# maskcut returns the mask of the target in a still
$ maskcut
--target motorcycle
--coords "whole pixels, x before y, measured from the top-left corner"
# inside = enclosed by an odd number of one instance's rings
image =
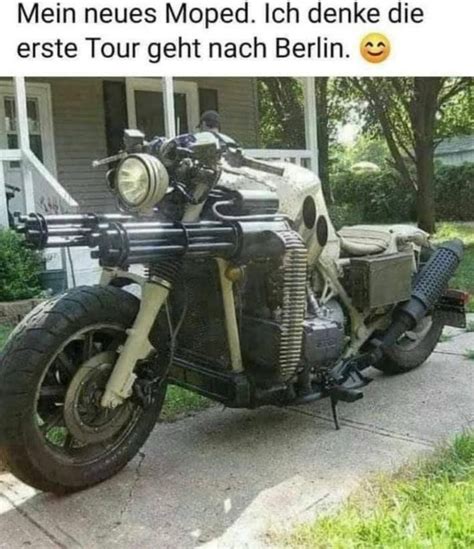
[[[174,384],[232,408],[300,405],[328,398],[337,429],[337,402],[357,402],[363,395],[362,389],[371,381],[366,371],[370,366],[390,374],[407,372],[423,364],[433,351],[445,325],[464,327],[467,295],[447,287],[463,256],[463,242],[454,240],[434,248],[425,232],[411,226],[355,226],[334,230],[316,174],[291,163],[271,163],[249,158],[226,136],[207,132],[147,142],[139,131],[125,131],[123,152],[95,163],[109,166],[107,182],[121,209],[119,214],[19,215],[15,226],[31,248],[89,247],[102,266],[100,285],[74,288],[38,306],[14,329],[0,360],[0,425],[2,458],[15,476],[39,490],[64,493],[87,488],[116,474],[137,454],[158,420],[168,386]]]

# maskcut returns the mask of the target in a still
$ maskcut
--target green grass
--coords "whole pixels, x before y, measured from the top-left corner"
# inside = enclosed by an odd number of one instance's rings
[[[310,525],[301,526],[284,542],[286,546],[294,548],[329,549],[360,549],[365,548],[406,549],[457,549],[474,547],[474,433],[467,433],[457,437],[452,445],[439,451],[432,459],[403,470],[394,475],[381,477],[359,492],[339,511],[323,518]]]
[[[470,360],[474,360],[474,350],[472,349],[468,349],[470,350],[466,350],[465,353],[466,358],[468,358]]]
[[[471,333],[473,333],[474,331],[474,321],[473,323],[472,321],[467,323],[466,332]]]
[[[201,396],[186,390],[171,385],[168,389],[164,406],[162,412],[161,419],[165,421],[172,421],[181,416],[205,409],[211,405],[211,401]],[[9,326],[0,325],[0,352],[3,347],[9,335],[13,328]]]
[[[169,386],[167,392],[165,403],[161,414],[160,419],[164,421],[173,421],[182,416],[191,414],[198,411],[208,408],[213,402],[201,396],[181,388],[174,386]]]
[[[439,226],[436,236],[436,241],[442,241],[455,238],[460,238],[465,243],[465,256],[451,284],[452,287],[466,291],[474,296],[474,225],[460,225],[453,223],[444,223]],[[472,297],[467,307],[468,311],[474,313],[474,297]]]

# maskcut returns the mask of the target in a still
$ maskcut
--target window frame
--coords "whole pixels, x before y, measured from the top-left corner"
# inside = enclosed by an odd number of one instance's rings
[[[26,83],[26,90],[27,99],[36,99],[39,111],[40,133],[42,143],[43,163],[48,170],[52,173],[54,177],[57,177],[57,168],[53,118],[53,114],[50,84],[44,83]],[[6,115],[4,101],[5,98],[13,98],[16,102],[15,92],[13,83],[4,82],[0,82],[0,148],[8,149],[8,133],[6,128],[5,119]],[[10,171],[17,172],[21,170],[21,166],[11,166],[8,164],[5,168]]]
[[[126,78],[126,93],[128,116],[128,121],[130,129],[137,129],[136,103],[135,96],[135,91],[140,91],[163,92],[163,86],[160,78]],[[186,94],[187,115],[188,129],[196,128],[199,124],[200,117],[199,108],[199,96],[197,82],[174,80],[174,92],[180,94]]]

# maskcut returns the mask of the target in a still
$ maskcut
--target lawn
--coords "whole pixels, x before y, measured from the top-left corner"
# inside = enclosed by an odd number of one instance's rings
[[[161,418],[165,421],[173,421],[180,417],[206,408],[211,405],[211,401],[199,395],[174,386],[168,388],[166,400],[162,411]],[[0,325],[0,352],[13,328],[8,326]]]
[[[465,255],[463,261],[456,274],[451,284],[453,288],[461,289],[468,292],[474,297],[474,224],[467,225],[463,225],[452,223],[444,223],[439,226],[438,231],[435,238],[440,241],[456,238],[460,238],[465,243]],[[474,314],[474,298],[472,297],[467,309]]]
[[[407,548],[417,549],[428,548],[458,549],[474,547],[474,433],[466,433],[457,437],[450,446],[441,450],[432,458],[405,469],[394,475],[378,478],[356,493],[348,503],[335,514],[324,517],[312,524],[299,527],[290,537],[282,542],[288,547],[295,548],[327,549],[376,548],[392,549]]]

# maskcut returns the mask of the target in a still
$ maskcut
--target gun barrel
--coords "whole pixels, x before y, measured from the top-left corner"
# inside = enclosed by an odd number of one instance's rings
[[[92,249],[91,257],[99,259],[103,266],[120,266],[155,261],[172,256],[184,255],[213,256],[229,257],[236,253],[239,241],[237,224],[226,222],[205,221],[197,223],[168,223],[146,220],[142,221],[130,216],[120,215],[95,215],[91,214],[42,216],[37,214],[18,217],[17,231],[23,234],[27,245],[36,249],[67,247],[88,247]]]

